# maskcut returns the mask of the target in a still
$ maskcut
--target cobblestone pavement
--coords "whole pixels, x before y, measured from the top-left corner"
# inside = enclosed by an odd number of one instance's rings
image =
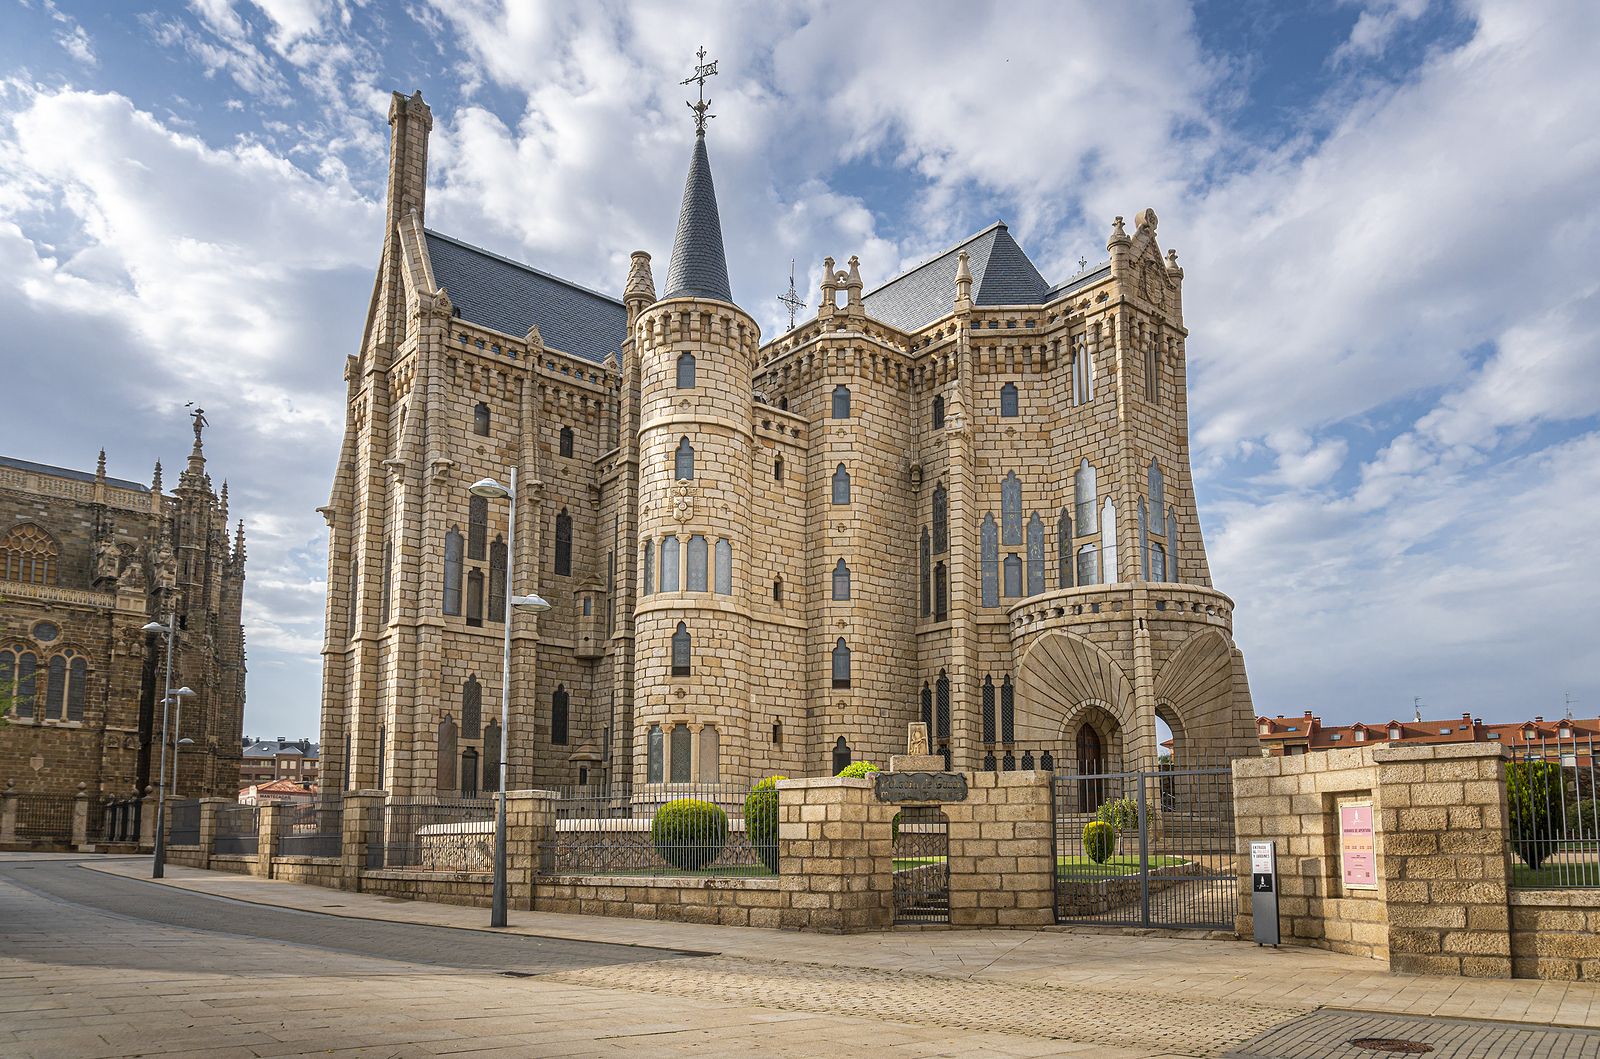
[[[1600,1030],[1538,1027],[1472,1020],[1441,1020],[1359,1012],[1319,1011],[1280,1025],[1226,1054],[1235,1059],[1372,1059],[1376,1056],[1409,1054],[1399,1048],[1411,1044],[1410,1054],[1426,1054],[1432,1059],[1593,1059],[1600,1056]]]

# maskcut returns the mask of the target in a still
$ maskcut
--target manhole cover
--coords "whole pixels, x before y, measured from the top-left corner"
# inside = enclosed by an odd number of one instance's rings
[[[1404,1054],[1425,1054],[1434,1050],[1432,1045],[1418,1041],[1392,1038],[1362,1037],[1351,1039],[1346,1043],[1354,1047],[1371,1051]]]

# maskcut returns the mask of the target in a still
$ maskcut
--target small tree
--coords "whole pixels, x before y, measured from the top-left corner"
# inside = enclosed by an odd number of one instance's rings
[[[1112,825],[1102,820],[1094,820],[1086,824],[1082,833],[1082,841],[1085,854],[1092,863],[1103,864],[1110,859],[1115,849],[1117,835]]]
[[[705,801],[685,798],[668,802],[657,810],[651,828],[651,839],[657,854],[672,867],[687,870],[699,870],[715,862],[724,848],[728,833],[727,815],[720,807]]]
[[[778,829],[778,794],[775,783],[788,777],[775,774],[756,783],[745,799],[744,808],[746,833],[756,854],[769,871],[776,872],[779,864]]]
[[[1541,761],[1510,762],[1506,768],[1506,786],[1511,839],[1515,853],[1531,868],[1537,870],[1543,861],[1556,851],[1567,809],[1567,794],[1561,767],[1557,763]]]
[[[1118,836],[1138,827],[1138,808],[1136,800],[1131,797],[1125,796],[1101,804],[1095,814],[1095,819],[1109,825]]]

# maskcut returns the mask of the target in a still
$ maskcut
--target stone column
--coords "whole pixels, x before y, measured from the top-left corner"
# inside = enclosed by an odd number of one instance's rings
[[[522,790],[507,793],[507,899],[509,908],[529,909],[533,907],[534,882],[545,862],[545,850],[553,851],[555,832],[555,812],[556,794],[550,791]]]
[[[1055,921],[1055,879],[1052,838],[1053,814],[1053,776],[1039,771],[968,774],[969,799],[940,805],[949,821],[948,855],[950,922],[952,926],[998,926],[1047,925]]]
[[[893,923],[893,858],[891,822],[897,807],[877,801],[871,778],[827,778],[779,781],[779,882],[786,899],[780,914],[781,927],[839,933],[885,929]]]
[[[16,839],[16,829],[18,805],[20,794],[14,787],[14,782],[9,780],[0,800],[0,843],[14,843]]]
[[[367,864],[369,847],[374,831],[378,832],[377,839],[381,842],[382,816],[387,792],[380,790],[351,790],[344,793],[341,826],[341,867],[340,888],[352,891],[361,890],[361,873]]]
[[[157,810],[157,797],[148,786],[139,801],[139,828],[136,837],[136,848],[153,850]]]
[[[263,878],[272,878],[272,860],[276,852],[277,840],[287,822],[288,814],[284,812],[285,806],[268,803],[259,805],[258,816],[258,848],[256,862],[251,874]]]
[[[200,830],[197,868],[208,869],[212,855],[217,823],[217,810],[223,806],[237,804],[236,800],[217,797],[200,798]]]
[[[92,852],[93,848],[89,842],[88,832],[90,799],[86,787],[86,783],[80,781],[73,809],[72,834],[71,840],[73,848],[81,852]]]

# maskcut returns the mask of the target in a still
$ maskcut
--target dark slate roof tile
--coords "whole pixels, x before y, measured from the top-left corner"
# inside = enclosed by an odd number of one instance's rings
[[[6,456],[0,455],[0,465],[28,473],[32,473],[90,483],[94,483],[97,479],[95,473],[36,463]],[[126,480],[108,477],[105,482],[110,487],[144,493],[150,492],[148,485]]]
[[[678,297],[700,297],[732,303],[718,208],[704,135],[698,134],[686,180],[672,255],[662,299]]]
[[[975,305],[1039,304],[1049,286],[1001,221],[992,225],[863,296],[868,315],[905,331],[913,331],[951,312],[956,294],[955,279],[960,251],[966,250],[973,279],[973,300]]]

